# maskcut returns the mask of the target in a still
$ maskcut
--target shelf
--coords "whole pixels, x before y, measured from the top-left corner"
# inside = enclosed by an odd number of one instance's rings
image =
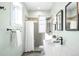
[[[71,17],[67,17],[67,19],[72,20],[74,20],[74,18],[77,18],[77,15]]]

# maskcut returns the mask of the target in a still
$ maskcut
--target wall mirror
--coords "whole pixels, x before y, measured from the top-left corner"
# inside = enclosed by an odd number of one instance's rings
[[[65,7],[65,29],[68,31],[74,31],[79,30],[79,28],[78,21],[79,23],[78,18],[78,3],[76,2],[69,2]]]
[[[47,17],[46,20],[46,31],[49,35],[52,34],[52,29],[53,25],[52,21],[52,17],[50,16],[51,17]]]
[[[63,30],[63,10],[60,10],[56,15],[56,30],[61,31]]]

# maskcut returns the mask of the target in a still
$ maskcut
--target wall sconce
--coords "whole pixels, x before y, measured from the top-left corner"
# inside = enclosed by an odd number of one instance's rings
[[[1,11],[2,9],[5,10],[7,9],[3,7],[5,6],[0,6]]]

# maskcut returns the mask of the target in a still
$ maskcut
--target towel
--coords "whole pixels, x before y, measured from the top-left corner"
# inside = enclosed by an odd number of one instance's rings
[[[18,47],[22,45],[22,38],[20,30],[16,30],[16,34],[17,44]]]

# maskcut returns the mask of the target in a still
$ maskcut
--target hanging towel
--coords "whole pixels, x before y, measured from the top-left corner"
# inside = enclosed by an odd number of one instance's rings
[[[18,47],[22,45],[22,38],[20,30],[16,30],[16,35],[17,39],[16,37],[17,41],[17,45]]]

